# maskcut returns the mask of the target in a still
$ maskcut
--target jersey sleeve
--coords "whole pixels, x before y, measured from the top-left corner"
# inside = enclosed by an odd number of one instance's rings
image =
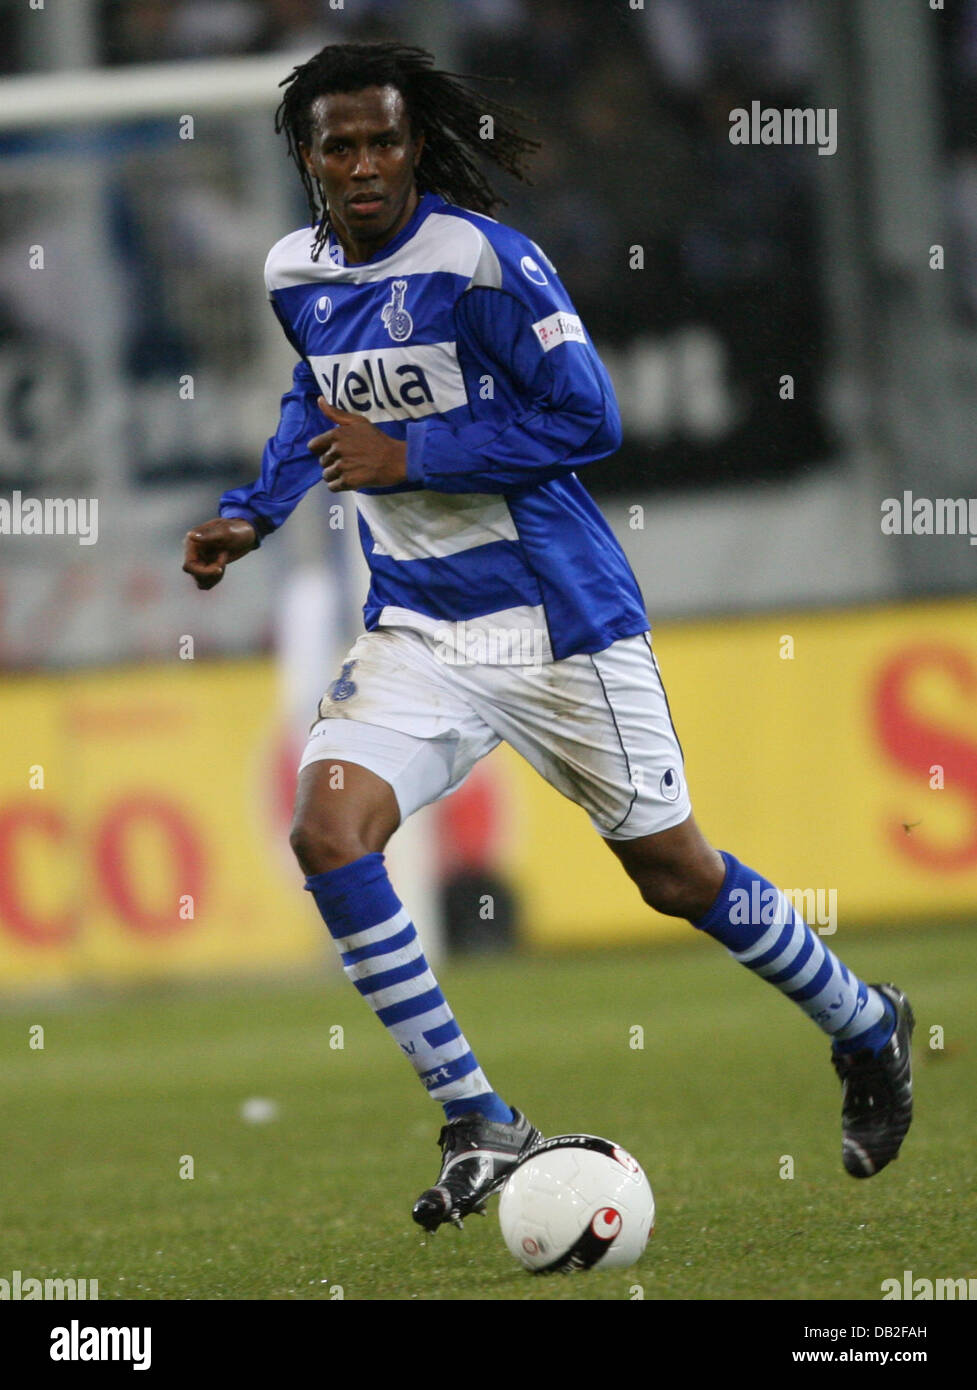
[[[474,285],[461,295],[455,308],[458,351],[469,359],[469,372],[480,381],[487,375],[500,388],[489,406],[482,406],[478,391],[468,390],[475,420],[457,425],[434,419],[411,422],[407,429],[407,481],[434,491],[504,493],[539,485],[612,453],[621,443],[620,416],[611,381],[567,295],[546,259],[517,254],[522,247],[499,257],[497,284]]]
[[[309,365],[301,360],[294,368],[292,389],[282,397],[280,419],[276,433],[264,447],[260,477],[252,484],[225,492],[219,502],[219,516],[245,519],[253,524],[260,539],[281,526],[310,488],[322,479],[322,466],[307,448],[307,441],[327,427],[316,403],[321,390]]]

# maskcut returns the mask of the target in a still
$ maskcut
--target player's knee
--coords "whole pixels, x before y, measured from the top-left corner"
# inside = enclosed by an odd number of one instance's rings
[[[646,904],[664,915],[695,921],[704,916],[715,901],[717,890],[713,881],[708,877],[685,873],[677,873],[660,870],[643,874],[637,885]]]
[[[324,873],[354,862],[370,851],[359,837],[348,826],[326,823],[297,816],[290,833],[290,845],[302,870],[308,875]]]
[[[688,915],[687,909],[690,899],[688,888],[681,880],[668,875],[657,873],[650,876],[643,876],[638,886],[645,903],[656,911],[668,916],[683,917]]]

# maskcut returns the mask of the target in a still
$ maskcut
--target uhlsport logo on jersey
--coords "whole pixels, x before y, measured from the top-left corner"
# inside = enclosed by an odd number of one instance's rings
[[[316,301],[314,307],[314,316],[319,323],[324,324],[328,321],[332,313],[332,301],[328,295],[322,295]]]
[[[537,261],[527,254],[520,260],[520,268],[527,279],[540,286],[544,286],[548,283],[547,276]]]
[[[467,395],[454,343],[445,342],[406,348],[394,347],[331,355],[312,356],[308,359],[327,400],[337,408],[360,413],[372,422],[417,418],[433,414],[441,414],[467,403]]]
[[[405,280],[394,280],[391,286],[391,300],[382,308],[381,317],[392,340],[398,343],[408,341],[413,331],[413,319],[403,305],[409,283]]]

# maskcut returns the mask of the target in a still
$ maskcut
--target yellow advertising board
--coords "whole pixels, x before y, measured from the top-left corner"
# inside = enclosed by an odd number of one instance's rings
[[[199,660],[125,670],[7,679],[0,689],[4,752],[0,773],[0,989],[297,966],[329,955],[329,946],[286,842],[298,749],[284,731],[274,666],[263,660],[208,664]],[[977,917],[977,603],[950,601],[825,613],[805,613],[659,626],[653,637],[685,758],[695,813],[708,839],[785,888],[834,894],[840,925]],[[552,790],[510,749],[493,753],[435,820],[449,863],[465,842],[469,860],[508,879],[517,893],[526,938],[539,947],[637,942],[688,934],[690,927],[650,912],[582,811]]]
[[[683,750],[694,813],[708,840],[786,889],[834,891],[838,924],[921,922],[977,915],[977,601],[954,601],[657,625],[652,637]],[[510,842],[510,861],[532,939],[540,945],[588,945],[688,934],[688,924],[663,919],[646,909],[614,857],[597,838],[583,812],[550,790],[510,749],[495,755],[504,760],[503,792],[520,825]]]
[[[280,731],[276,676],[270,663],[248,661],[211,665],[189,660],[151,668],[7,680],[0,692],[0,718],[7,736],[0,778],[0,978],[4,986],[223,972],[270,963],[289,966],[322,951],[322,929],[286,842],[296,755]]]

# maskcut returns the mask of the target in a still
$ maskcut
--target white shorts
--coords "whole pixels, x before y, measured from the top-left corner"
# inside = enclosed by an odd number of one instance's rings
[[[538,665],[448,664],[433,639],[407,628],[381,628],[363,634],[349,651],[339,675],[323,697],[299,769],[321,759],[351,762],[374,772],[393,787],[403,820],[419,808],[447,795],[461,784],[477,762],[503,741],[511,745],[554,787],[585,810],[601,837],[623,841],[662,831],[682,823],[691,813],[681,748],[674,729],[656,661],[647,634],[620,640],[602,652]]]

